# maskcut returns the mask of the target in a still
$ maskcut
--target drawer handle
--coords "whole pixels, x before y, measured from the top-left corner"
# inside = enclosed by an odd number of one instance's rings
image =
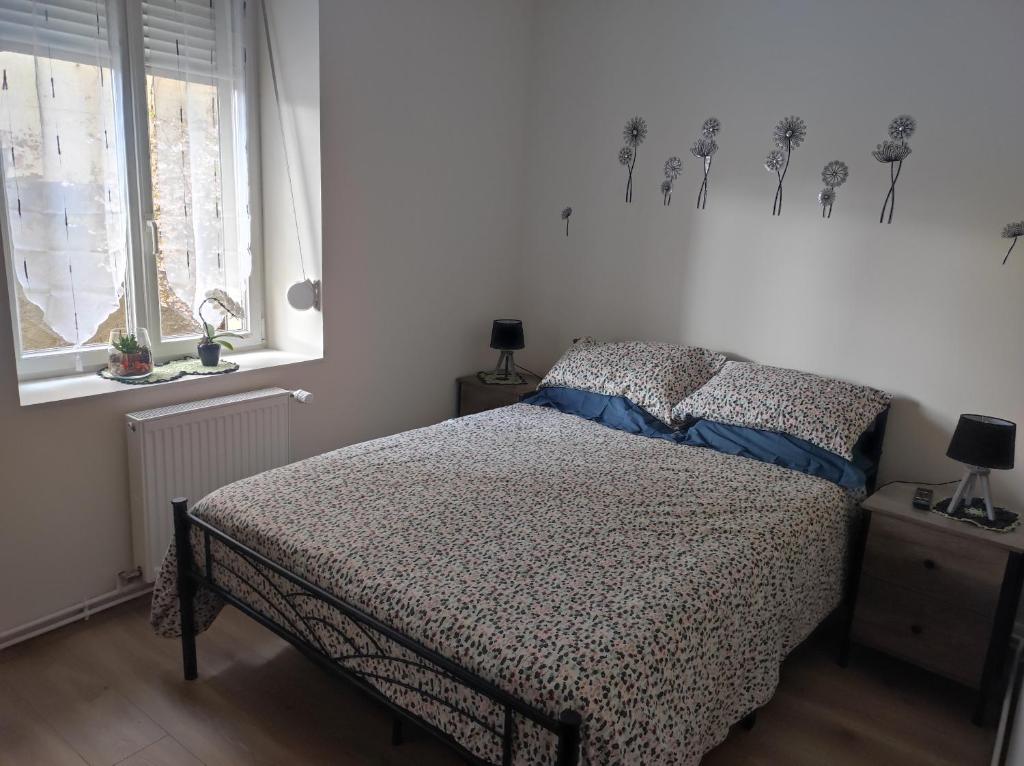
[[[923,631],[922,626],[914,624],[910,628],[912,634],[916,635],[920,635]]]
[[[933,560],[929,559],[925,559],[923,563],[924,567],[929,570],[933,570],[936,568],[936,564]]]

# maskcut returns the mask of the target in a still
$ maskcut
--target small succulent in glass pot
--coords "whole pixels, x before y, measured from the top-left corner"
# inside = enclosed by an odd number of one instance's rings
[[[206,320],[202,312],[204,307],[208,304],[212,304],[224,314],[224,319],[228,316],[241,319],[244,315],[244,310],[235,300],[222,289],[214,289],[209,291],[197,310],[197,315],[203,327],[203,335],[197,347],[198,355],[204,367],[215,367],[219,364],[221,347],[234,351],[234,345],[226,338],[241,338],[242,336],[236,333],[220,330],[212,323]],[[223,324],[223,318],[216,323]]]
[[[123,378],[141,378],[150,374],[153,369],[153,360],[150,341],[147,330],[143,328],[139,328],[133,333],[125,329],[116,329],[111,331],[108,350],[108,368],[111,375]]]

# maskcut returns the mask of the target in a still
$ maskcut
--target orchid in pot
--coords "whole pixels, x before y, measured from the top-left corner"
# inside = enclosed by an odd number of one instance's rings
[[[203,316],[203,308],[208,304],[213,304],[225,315],[240,319],[244,316],[244,311],[240,305],[222,289],[214,289],[207,292],[205,298],[197,309],[197,315],[203,327],[203,337],[197,347],[197,351],[203,366],[210,367],[215,367],[219,364],[221,347],[234,351],[234,345],[226,338],[242,338],[239,334],[226,331],[220,331]]]

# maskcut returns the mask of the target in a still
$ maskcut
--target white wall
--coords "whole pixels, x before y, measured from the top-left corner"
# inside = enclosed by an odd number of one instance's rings
[[[277,105],[261,17],[258,32],[261,43],[260,92],[260,134],[262,189],[264,215],[262,234],[267,291],[265,297],[267,338],[271,346],[313,355],[323,354],[323,317],[321,311],[295,311],[286,300],[286,288],[304,278],[319,280],[322,272],[322,206],[319,45],[319,0],[275,0],[267,5],[281,107]],[[290,189],[294,189],[294,216]],[[288,164],[292,169],[289,183]]]
[[[323,203],[323,248],[325,360],[299,366],[227,376],[179,386],[127,387],[123,393],[25,408],[19,407],[10,326],[0,322],[0,597],[0,632],[112,588],[116,571],[131,566],[124,412],[270,385],[305,388],[317,394],[314,405],[296,408],[295,451],[302,457],[368,438],[437,421],[454,414],[454,378],[489,363],[489,319],[514,312],[512,268],[520,247],[522,141],[531,5],[487,0],[390,0],[384,3],[333,0],[320,8],[320,64]],[[0,316],[9,316],[6,294],[0,296]]]
[[[959,476],[959,467],[943,456],[957,413],[975,411],[1024,422],[1024,253],[1000,267],[1008,242],[999,238],[1003,224],[1024,217],[1024,104],[1021,94],[1023,4],[1010,0],[900,0],[722,0],[712,3],[557,0],[539,5],[531,82],[527,238],[522,285],[528,345],[524,361],[543,368],[577,335],[676,340],[709,346],[762,362],[817,371],[885,388],[899,396],[892,413],[882,478],[938,480]],[[888,169],[870,156],[894,115],[911,113],[920,123],[898,184],[894,224],[879,225],[878,216],[888,185]],[[808,123],[808,140],[794,152],[781,219],[770,216],[775,180],[762,166],[775,122],[794,113]],[[702,171],[688,150],[706,116],[723,121],[706,211],[693,210]],[[635,113],[647,118],[651,134],[639,149],[633,205],[624,204],[625,171],[616,161],[623,124]],[[852,170],[828,221],[822,221],[816,199],[822,166],[830,159],[846,160]],[[1024,470],[994,475],[997,500],[1024,509]],[[684,157],[685,169],[669,209],[661,203],[662,164],[672,154]],[[558,213],[566,204],[575,207],[567,239]]]

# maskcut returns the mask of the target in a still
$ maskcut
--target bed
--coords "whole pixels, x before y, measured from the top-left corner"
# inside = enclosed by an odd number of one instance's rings
[[[855,529],[856,496],[830,481],[768,463],[626,432],[549,408],[522,403],[330,452],[229,485],[187,509],[184,499],[175,501],[176,541],[162,567],[154,592],[152,621],[160,635],[181,637],[186,678],[196,677],[195,633],[207,628],[224,604],[233,605],[290,641],[313,660],[354,682],[396,712],[449,743],[470,762],[493,764],[693,764],[727,736],[731,726],[767,702],[776,688],[781,660],[841,603],[848,548]]]

